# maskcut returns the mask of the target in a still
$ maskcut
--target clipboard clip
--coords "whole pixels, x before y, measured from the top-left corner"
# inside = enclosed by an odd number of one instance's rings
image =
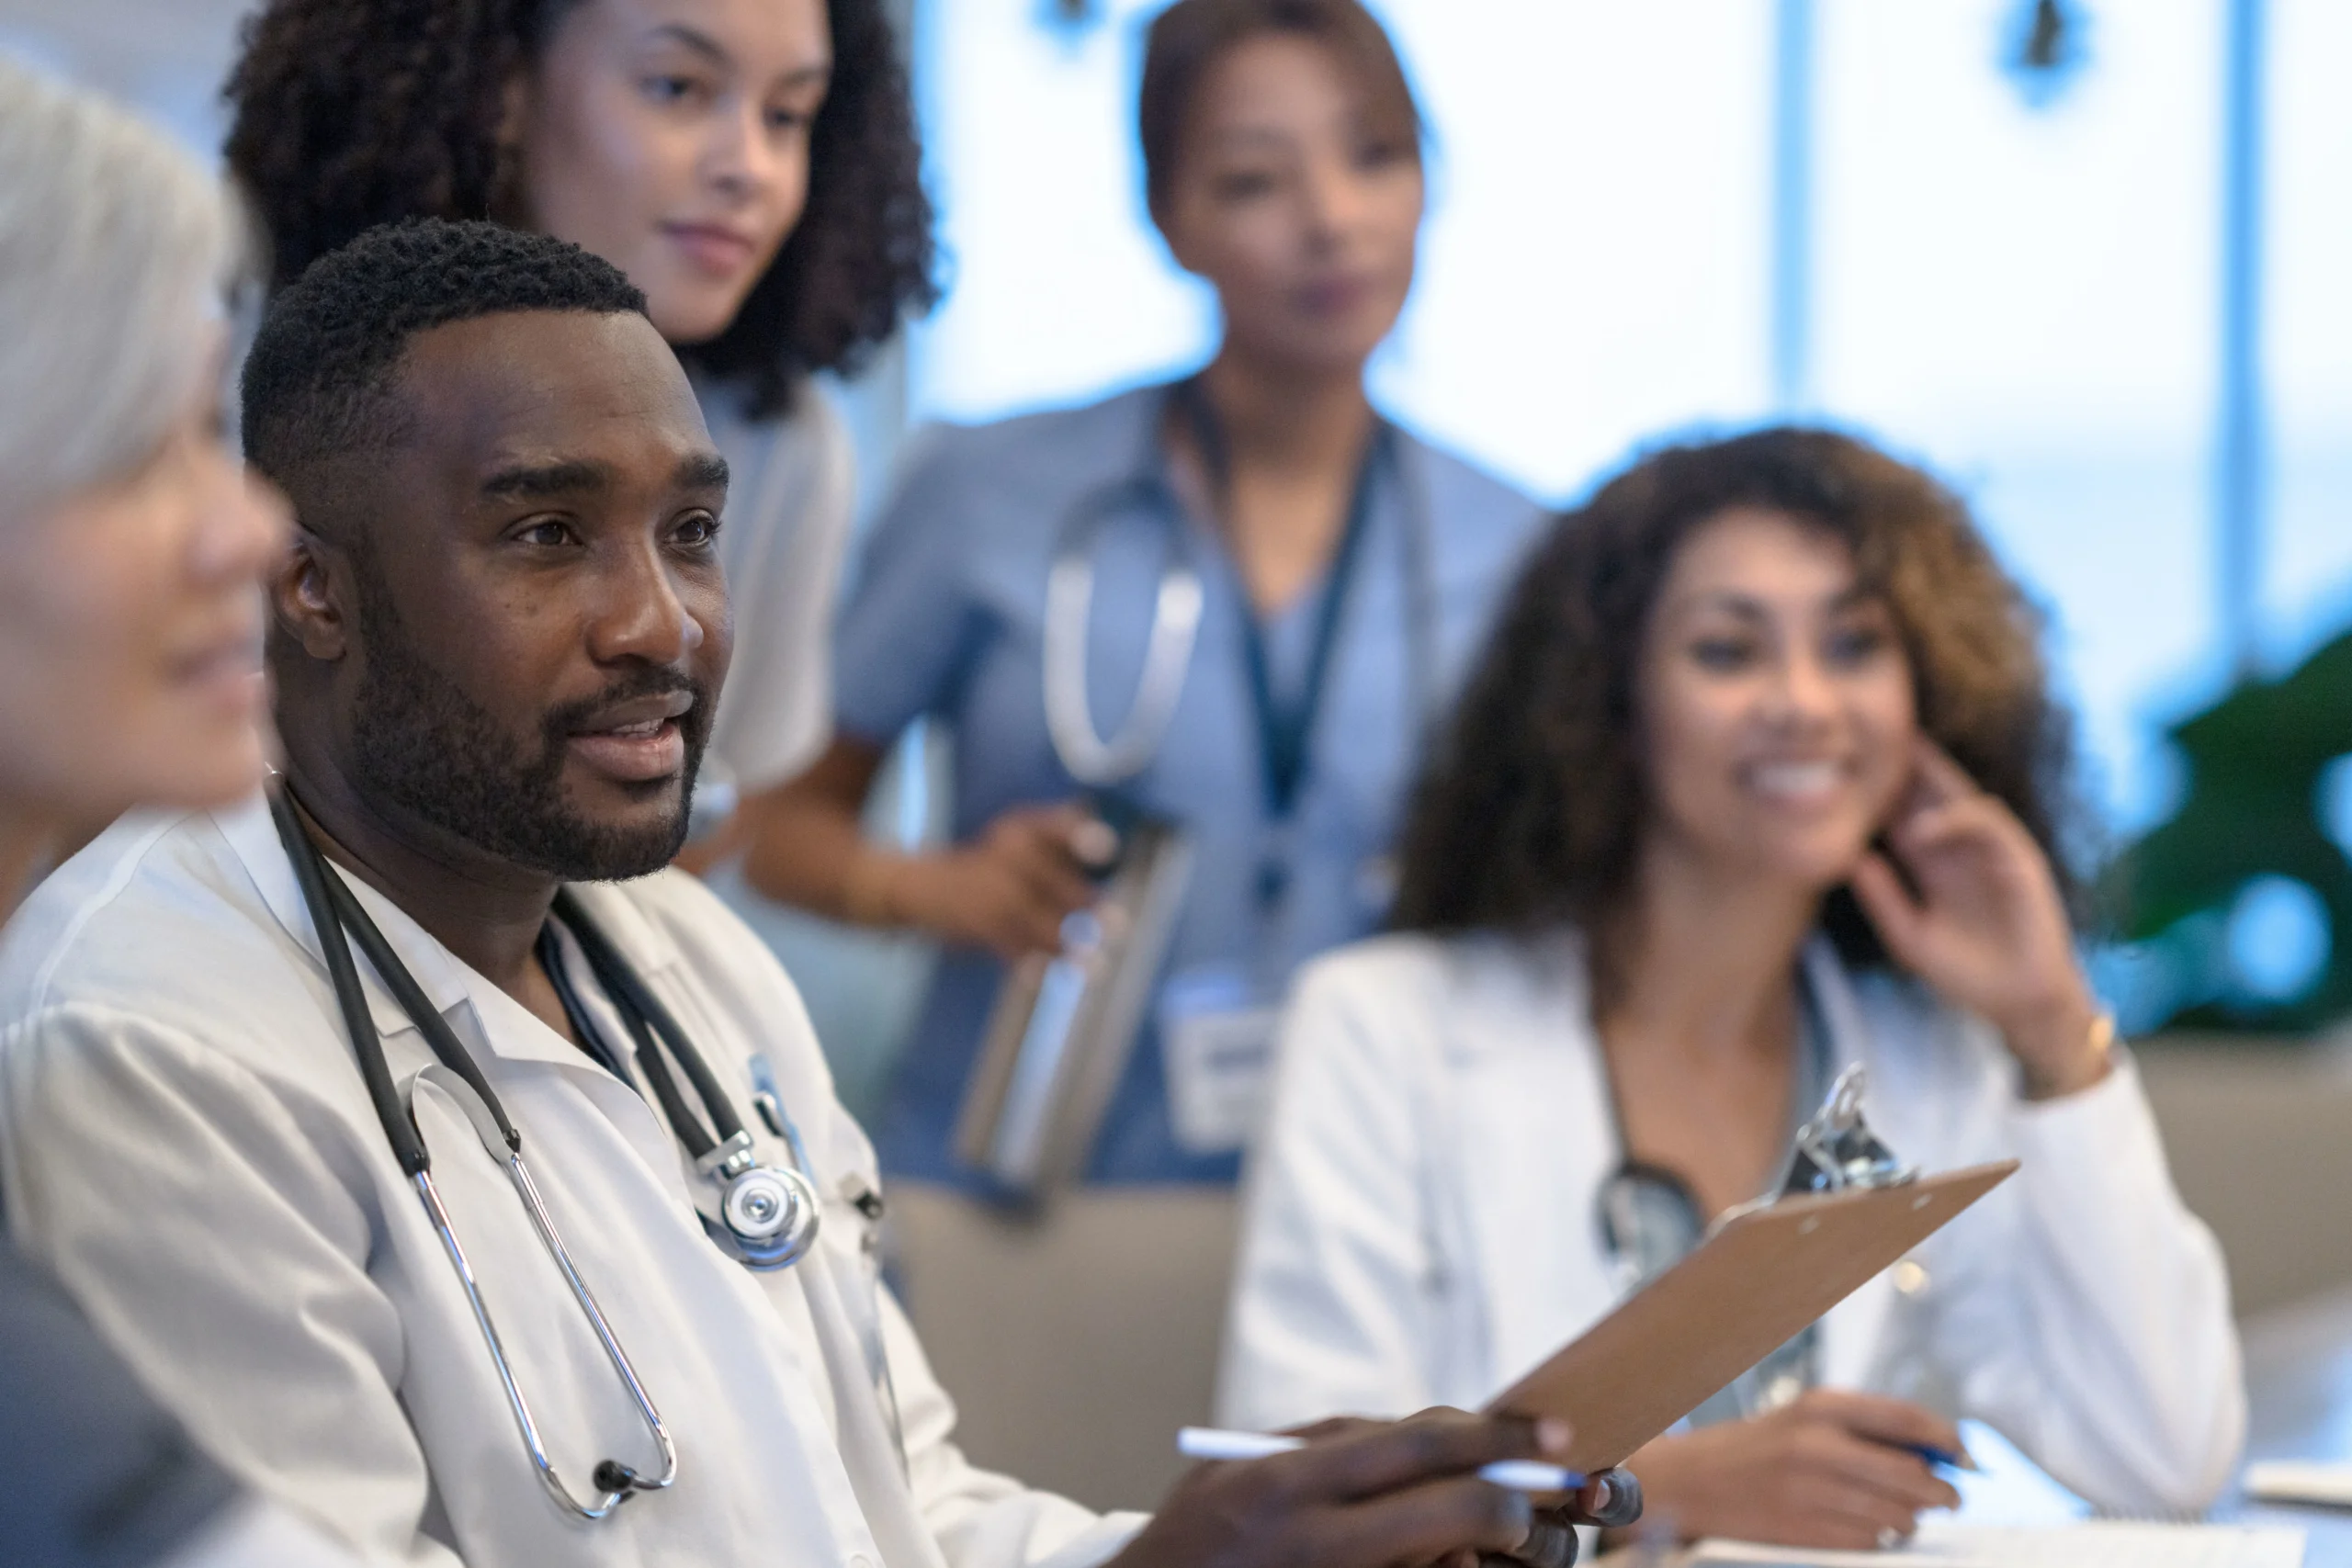
[[[1905,1163],[1869,1127],[1862,1111],[1868,1078],[1864,1066],[1856,1063],[1838,1074],[1820,1109],[1795,1133],[1790,1168],[1780,1195],[1787,1196],[1885,1188],[1909,1184],[1918,1179],[1918,1168]]]

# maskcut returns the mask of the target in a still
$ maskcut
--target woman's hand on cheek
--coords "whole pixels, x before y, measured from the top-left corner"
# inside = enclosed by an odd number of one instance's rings
[[[2049,863],[2025,827],[2002,801],[1984,791],[1943,751],[1923,738],[1918,741],[1913,783],[1883,838],[1892,858],[1873,851],[1856,867],[1849,886],[1894,959],[1950,1000],[1995,1024],[2021,1065],[2028,1098],[2043,1099],[2075,1092],[2103,1079],[2109,1065],[2098,1025],[2100,1013],[2076,961],[2068,918]]]

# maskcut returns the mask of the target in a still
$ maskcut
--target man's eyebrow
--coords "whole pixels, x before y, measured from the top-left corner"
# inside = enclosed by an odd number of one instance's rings
[[[561,460],[541,464],[517,464],[497,470],[484,479],[480,490],[485,499],[503,501],[536,501],[603,491],[610,487],[614,477],[608,465],[588,460]]]
[[[729,485],[730,467],[723,457],[714,452],[703,452],[690,455],[682,460],[674,473],[673,483],[677,488],[688,490],[710,489],[724,490]]]

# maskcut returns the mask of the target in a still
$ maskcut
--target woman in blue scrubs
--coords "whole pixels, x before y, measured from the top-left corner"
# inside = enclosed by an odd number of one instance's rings
[[[1094,728],[1115,737],[1137,707],[1163,570],[1176,558],[1200,562],[1200,622],[1178,696],[1122,798],[1189,831],[1193,871],[1156,993],[1082,1171],[1090,1183],[1231,1183],[1264,1061],[1246,1039],[1301,960],[1372,930],[1391,895],[1386,857],[1425,716],[1440,704],[1540,518],[1524,495],[1386,422],[1366,397],[1364,364],[1394,325],[1411,285],[1424,195],[1419,113],[1388,39],[1354,0],[1181,0],[1152,25],[1141,90],[1140,122],[1150,210],[1178,262],[1216,287],[1226,327],[1216,355],[1198,375],[1079,408],[933,434],[917,452],[872,541],[837,643],[837,741],[790,793],[793,819],[748,864],[755,886],[840,919],[927,931],[948,947],[876,1131],[886,1170],[986,1193],[991,1181],[956,1155],[955,1129],[1007,960],[1057,946],[1064,918],[1092,896],[1081,864],[1089,822],[1067,740],[1057,746],[1045,700],[1047,583],[1057,558],[1081,556],[1094,570],[1081,666]],[[910,722],[941,719],[954,738],[954,846],[934,854],[901,855],[860,840],[857,817],[888,746]]]
[[[824,759],[780,796],[779,819],[745,863],[755,887],[839,919],[928,933],[944,951],[876,1128],[905,1299],[962,1414],[958,1438],[976,1459],[1102,1505],[1148,1499],[1176,1470],[1172,1427],[1207,1416],[1234,1235],[1233,1187],[1266,1077],[1274,1007],[1300,961],[1374,930],[1391,896],[1387,857],[1428,713],[1442,705],[1541,517],[1531,500],[1384,420],[1365,395],[1364,368],[1409,293],[1424,197],[1419,115],[1390,42],[1355,0],[1178,0],[1151,27],[1138,107],[1150,211],[1176,260],[1216,289],[1224,338],[1199,374],[1080,408],[934,434],[913,455],[871,541],[836,643],[836,739]],[[1084,803],[1098,784],[1129,811],[1172,821],[1191,838],[1190,883],[1099,1122],[1076,1116],[1074,1182],[1021,1182],[958,1131],[984,1062],[992,1009],[1095,895],[1082,861],[1106,836]],[[863,840],[858,818],[888,747],[915,719],[932,719],[951,737],[952,842],[909,856]],[[1198,617],[1171,703],[1148,653],[1156,623],[1182,630],[1184,594],[1167,592],[1171,562],[1197,571]],[[1048,615],[1056,560],[1091,566],[1091,593]],[[1089,713],[1050,723],[1047,679],[1082,687]],[[997,1118],[991,1146],[1005,1149],[1018,1121]]]

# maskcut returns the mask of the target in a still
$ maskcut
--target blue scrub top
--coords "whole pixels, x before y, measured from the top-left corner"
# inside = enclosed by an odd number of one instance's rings
[[[1193,837],[1194,866],[1162,978],[1224,964],[1283,986],[1301,962],[1374,930],[1393,892],[1387,857],[1419,759],[1420,691],[1448,701],[1544,513],[1524,494],[1398,430],[1395,463],[1378,465],[1354,581],[1345,604],[1291,825],[1286,898],[1270,919],[1256,895],[1269,830],[1259,735],[1244,655],[1247,594],[1212,525],[1139,501],[1105,517],[1090,547],[1096,571],[1088,674],[1097,730],[1115,734],[1135,697],[1171,527],[1188,527],[1205,581],[1199,638],[1169,729],[1154,761],[1122,791],[1147,809],[1183,822]],[[1080,792],[1051,744],[1043,703],[1042,632],[1048,568],[1075,507],[1100,489],[1152,471],[1168,388],[1154,385],[1092,404],[976,427],[939,427],[921,438],[871,538],[837,641],[837,719],[842,731],[886,745],[918,717],[940,719],[953,735],[953,833],[967,840],[1009,808],[1067,800]],[[956,1159],[953,1133],[1004,966],[985,952],[945,952],[876,1129],[884,1170],[985,1192],[990,1182]],[[1174,1137],[1154,1008],[1150,1008],[1088,1165],[1089,1181],[1231,1183],[1238,1155],[1189,1152]],[[1318,586],[1264,627],[1276,691],[1297,691],[1324,592]],[[1427,530],[1426,639],[1411,636],[1411,516]],[[1436,669],[1417,677],[1409,649],[1430,642]]]

